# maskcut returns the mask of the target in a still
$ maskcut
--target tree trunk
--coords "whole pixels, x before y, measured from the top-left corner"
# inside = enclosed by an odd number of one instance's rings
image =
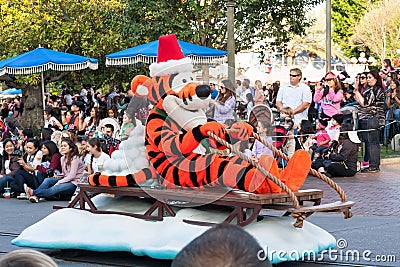
[[[36,136],[41,130],[44,124],[43,112],[42,95],[40,84],[36,86],[28,86],[22,90],[22,100],[24,104],[24,109],[23,114],[21,120],[22,127],[31,128],[34,132]]]

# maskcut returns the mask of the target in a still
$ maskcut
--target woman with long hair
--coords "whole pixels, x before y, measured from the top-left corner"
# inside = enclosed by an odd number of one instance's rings
[[[80,158],[78,148],[72,140],[68,139],[64,139],[61,141],[60,152],[62,154],[61,163],[62,173],[49,178],[46,178],[40,186],[36,189],[32,189],[25,184],[24,187],[26,194],[30,202],[35,203],[39,202],[39,197],[49,198],[57,195],[61,195],[66,197],[71,196],[74,192],[77,186],[79,179],[84,172],[84,164]]]
[[[362,140],[365,144],[364,163],[369,162],[369,167],[364,169],[363,172],[379,172],[380,160],[380,134],[379,127],[385,125],[385,114],[384,110],[385,102],[385,90],[383,89],[382,80],[378,71],[372,70],[367,75],[367,80],[368,86],[362,94],[356,87],[355,90],[355,99],[360,105],[358,112],[359,122],[359,130],[368,130],[361,133]]]
[[[101,144],[98,138],[90,138],[88,142],[88,150],[91,156],[90,157],[90,162],[87,162],[88,170],[88,174],[92,174],[103,171],[104,164],[109,158],[110,160],[110,156],[102,151]]]
[[[333,115],[337,114],[340,108],[340,103],[343,99],[343,91],[341,87],[340,82],[336,76],[336,75],[329,71],[325,76],[322,82],[316,85],[315,89],[314,100],[315,103],[320,103],[322,111],[321,110],[320,118],[325,120],[329,120]]]
[[[31,187],[36,188],[39,186],[36,174],[37,167],[41,164],[42,160],[42,152],[39,150],[40,146],[40,140],[33,138],[28,138],[24,145],[24,154],[18,161],[21,166],[20,170],[16,171],[15,176],[15,181],[17,185],[18,191],[16,192],[22,193],[19,198],[26,199],[26,195],[23,195],[24,189],[23,185],[27,184]]]
[[[359,145],[361,142],[359,139],[356,131],[353,131],[353,125],[349,124],[345,124],[341,126],[341,132],[338,143],[337,153],[332,153],[328,156],[331,163],[327,164],[322,172],[326,171],[330,177],[350,177],[354,176],[357,172],[358,150]]]
[[[42,144],[41,151],[43,156],[42,159],[42,163],[36,167],[38,171],[36,175],[37,176],[38,184],[39,185],[43,182],[46,177],[50,177],[54,176],[54,174],[58,175],[60,174],[62,170],[61,165],[61,155],[59,152],[57,145],[52,141],[44,141]]]
[[[102,119],[98,108],[97,107],[93,107],[90,111],[90,116],[86,117],[87,118],[80,117],[79,124],[79,131],[85,131],[85,135],[90,136],[94,135],[93,134],[96,130],[100,130],[99,125],[101,119]]]
[[[0,192],[3,193],[5,187],[11,187],[11,192],[18,192],[17,189],[14,177],[16,171],[20,169],[19,158],[17,155],[13,155],[13,153],[16,149],[15,145],[11,138],[7,138],[3,140],[3,147],[4,149],[1,162],[0,181]]]
[[[231,119],[235,119],[234,114],[234,109],[236,102],[236,100],[234,96],[234,89],[233,84],[229,81],[231,80],[223,80],[221,85],[219,87],[219,94],[216,100],[212,100],[210,101],[211,105],[214,105],[214,118],[217,122],[224,123],[226,120]]]
[[[362,94],[367,87],[368,86],[367,81],[367,76],[368,72],[363,72],[358,74],[357,74],[354,87]]]
[[[389,59],[384,59],[383,62],[383,69],[385,69],[389,72],[395,71],[394,70],[394,69],[391,63],[391,60]]]
[[[393,79],[389,84],[389,85],[386,102],[388,109],[385,116],[386,117],[386,121],[384,131],[384,145],[387,145],[389,140],[388,140],[390,132],[391,123],[390,122],[394,120],[396,120],[397,126],[400,126],[400,81],[396,79]]]

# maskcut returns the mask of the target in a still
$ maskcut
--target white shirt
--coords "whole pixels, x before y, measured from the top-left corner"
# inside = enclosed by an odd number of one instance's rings
[[[246,103],[248,102],[246,96],[247,94],[251,94],[251,90],[248,88],[245,90],[243,90],[243,87],[241,91],[238,95],[238,99],[239,97],[238,101],[244,101],[242,102]]]
[[[51,128],[53,126],[58,126],[56,125],[61,123],[54,117],[50,117],[50,119],[49,120],[45,120],[44,124],[44,128]]]
[[[290,83],[282,85],[279,90],[277,96],[276,101],[282,102],[282,107],[289,107],[293,109],[293,110],[299,106],[304,102],[311,103],[312,101],[312,94],[309,86],[301,82],[297,85],[293,87]],[[300,113],[294,115],[294,121],[297,126],[303,119],[308,120],[308,108]]]
[[[7,174],[11,173],[10,166],[10,160],[5,160],[4,164],[5,170],[5,174]]]
[[[68,104],[68,106],[72,105],[73,100],[72,102],[72,96],[69,94],[65,95],[64,98],[67,106]]]
[[[91,166],[92,166],[93,173],[100,172],[102,171],[104,167],[104,163],[109,159],[110,159],[110,156],[107,154],[103,152],[102,152],[100,156],[100,157],[97,158],[93,157],[93,161]],[[88,162],[85,162],[85,164],[90,165],[91,161],[91,156],[87,157],[84,159]],[[100,170],[99,168],[100,165]]]

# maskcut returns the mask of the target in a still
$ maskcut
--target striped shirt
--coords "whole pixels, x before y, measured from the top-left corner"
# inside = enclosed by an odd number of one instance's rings
[[[385,125],[385,113],[384,108],[386,104],[385,101],[385,92],[383,88],[376,86],[366,88],[362,95],[364,99],[363,106],[360,106],[358,111],[359,119],[369,119],[375,117],[377,117],[379,121],[379,125]]]

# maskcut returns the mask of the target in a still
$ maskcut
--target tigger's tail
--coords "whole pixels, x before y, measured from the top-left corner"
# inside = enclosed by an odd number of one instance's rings
[[[94,174],[89,176],[88,181],[90,185],[95,186],[105,186],[112,187],[116,186],[125,187],[137,186],[139,184],[151,179],[157,179],[158,175],[155,169],[151,167],[147,167],[133,174],[129,174],[124,176],[123,175],[119,176],[113,175],[105,175],[100,173]]]

